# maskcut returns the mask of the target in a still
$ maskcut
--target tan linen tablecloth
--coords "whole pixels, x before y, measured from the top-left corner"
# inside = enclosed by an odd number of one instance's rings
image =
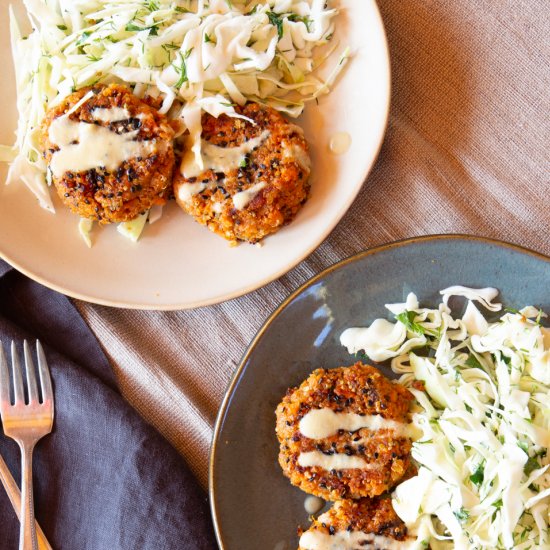
[[[76,302],[78,308],[103,345],[119,379],[123,395],[183,453],[202,484],[206,485],[209,446],[216,414],[227,385],[246,346],[274,308],[295,288],[325,267],[358,251],[390,241],[425,234],[459,232],[500,238],[550,254],[550,32],[548,0],[381,0],[379,4],[387,31],[392,61],[393,82],[392,107],[387,135],[378,160],[353,206],[327,240],[306,260],[282,278],[249,295],[216,306],[181,312],[151,312],[123,310]]]

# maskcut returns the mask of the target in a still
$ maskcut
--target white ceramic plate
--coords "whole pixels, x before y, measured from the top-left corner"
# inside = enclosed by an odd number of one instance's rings
[[[115,227],[94,229],[94,246],[89,250],[77,232],[77,217],[56,201],[57,214],[53,215],[40,208],[24,184],[0,185],[0,256],[21,271],[39,282],[71,296],[97,303],[121,307],[156,309],[181,309],[213,304],[247,293],[281,276],[312,252],[326,237],[342,217],[354,200],[375,160],[383,138],[387,120],[390,92],[389,58],[383,25],[374,0],[341,0],[337,36],[342,47],[348,44],[353,57],[332,92],[320,100],[318,105],[310,105],[298,123],[303,126],[311,148],[313,168],[311,197],[293,223],[265,240],[262,247],[243,245],[232,248],[223,240],[196,223],[174,204],[169,205],[160,221],[146,228],[137,245],[117,234]],[[0,88],[0,143],[12,143],[17,119],[12,69],[5,66],[4,83]],[[6,65],[10,61],[7,3],[2,3],[0,10],[0,54]],[[337,132],[348,132],[353,140],[348,152],[340,156],[331,155],[328,148],[330,137]],[[1,166],[0,182],[5,180],[6,166]]]

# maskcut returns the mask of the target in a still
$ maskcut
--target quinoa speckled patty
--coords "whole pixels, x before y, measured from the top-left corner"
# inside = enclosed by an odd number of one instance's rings
[[[313,533],[319,533],[333,540],[341,537],[345,540],[349,536],[355,536],[359,533],[364,533],[367,542],[362,543],[360,548],[379,548],[380,546],[373,544],[369,544],[369,538],[380,537],[401,541],[407,541],[407,527],[394,511],[389,496],[383,497],[367,498],[356,500],[344,500],[336,502],[330,510],[317,518],[306,532]],[[308,547],[299,546],[298,550],[307,550]],[[305,536],[302,541],[306,540]]]
[[[224,148],[236,147],[269,131],[268,137],[246,156],[243,165],[223,171],[208,169],[196,176],[186,178],[179,170],[174,177],[174,195],[179,205],[198,222],[232,242],[243,241],[255,243],[289,223],[307,200],[309,189],[310,163],[307,144],[299,127],[286,121],[283,116],[273,109],[254,103],[248,103],[243,107],[236,107],[237,112],[255,121],[255,125],[240,118],[231,118],[225,115],[215,118],[207,113],[202,116],[202,139],[209,144]],[[242,209],[237,208],[234,201],[236,195],[252,188],[260,183],[265,185]],[[188,191],[192,188],[197,189],[192,194]]]
[[[174,133],[166,118],[146,102],[138,98],[125,86],[113,84],[108,86],[97,85],[92,88],[84,88],[70,95],[45,115],[41,130],[41,141],[44,157],[49,166],[59,147],[50,141],[49,130],[53,121],[67,112],[91,90],[95,94],[68,117],[73,121],[99,125],[119,134],[137,130],[135,141],[150,141],[155,149],[146,156],[127,159],[113,172],[99,166],[82,172],[65,171],[60,177],[52,176],[52,180],[62,201],[75,213],[82,217],[98,221],[102,224],[127,221],[135,218],[155,204],[164,204],[169,197],[174,160],[173,143]],[[124,108],[130,113],[130,119],[114,122],[97,120],[92,113],[98,108],[106,109],[115,108]]]
[[[359,362],[350,367],[341,367],[329,370],[319,369],[313,372],[298,388],[290,389],[276,410],[276,431],[280,444],[279,462],[286,476],[304,491],[328,500],[377,496],[388,490],[403,478],[411,464],[410,452],[412,443],[409,438],[390,429],[380,429],[375,432],[365,427],[352,432],[343,430],[323,439],[310,439],[300,432],[300,421],[310,411],[316,409],[330,409],[335,412],[378,416],[404,424],[410,421],[408,412],[412,396],[404,387],[387,379],[375,368]],[[327,470],[319,466],[301,466],[298,461],[301,453],[317,452],[327,456],[344,455],[364,462],[369,466]]]

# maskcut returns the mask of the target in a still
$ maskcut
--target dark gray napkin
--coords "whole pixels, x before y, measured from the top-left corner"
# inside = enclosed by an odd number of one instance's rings
[[[95,337],[67,298],[28,279],[0,260],[0,340],[7,352],[10,340],[40,339],[45,349],[54,384],[56,413],[53,432],[38,443],[34,457],[34,487],[36,516],[54,550],[160,550],[169,549],[208,550],[216,548],[206,496],[178,453],[124,401],[118,391],[111,368]],[[0,550],[14,550],[18,548],[19,522],[4,491],[0,484]],[[17,482],[20,474],[19,450],[16,443],[0,434],[0,451]]]

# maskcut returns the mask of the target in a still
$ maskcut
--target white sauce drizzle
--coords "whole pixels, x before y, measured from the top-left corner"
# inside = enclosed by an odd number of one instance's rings
[[[325,504],[324,500],[320,498],[315,496],[310,495],[305,498],[304,504],[304,508],[306,512],[310,515],[316,514],[318,512],[323,508]]]
[[[245,208],[257,195],[267,184],[264,182],[260,182],[247,189],[242,191],[235,194],[232,199],[234,205],[237,210],[241,210]]]
[[[302,418],[299,424],[299,430],[306,437],[313,439],[323,439],[331,436],[337,434],[339,430],[344,430],[348,432],[354,432],[362,428],[366,428],[373,431],[384,430],[393,430],[398,436],[406,436],[408,427],[407,424],[384,418],[379,415],[361,415],[353,413],[349,413],[335,412],[329,408],[311,410]]]
[[[219,202],[214,202],[212,206],[212,211],[217,214],[221,214],[223,210],[223,203]]]
[[[331,138],[329,143],[329,147],[330,151],[336,155],[341,155],[347,152],[350,148],[352,139],[349,133],[345,132],[339,132],[334,134]]]
[[[51,124],[49,131],[49,138],[51,142],[61,148],[52,155],[50,167],[54,176],[60,177],[66,172],[82,172],[102,166],[109,171],[114,171],[126,160],[140,156],[145,157],[156,151],[158,147],[155,141],[135,141],[139,130],[119,134],[99,125],[73,121],[65,116],[57,117]]]
[[[203,164],[202,168],[196,161],[194,152],[189,150],[185,153],[181,167],[181,172],[185,178],[196,177],[205,171],[211,169],[217,172],[222,172],[226,173],[239,167],[245,156],[263,143],[270,135],[269,131],[265,130],[258,136],[247,141],[236,147],[221,147],[212,144],[202,139],[201,153]]]
[[[183,202],[187,202],[191,200],[195,195],[201,192],[206,189],[207,185],[201,182],[195,183],[187,183],[179,187],[178,194],[178,198]]]
[[[311,161],[309,156],[304,148],[298,144],[294,144],[290,145],[286,144],[283,148],[283,158],[295,160],[303,169],[309,172],[311,169]]]
[[[298,458],[298,464],[302,467],[319,467],[329,471],[332,470],[359,469],[378,469],[380,465],[374,464],[369,464],[363,459],[357,456],[349,456],[345,454],[341,454],[337,453],[330,455],[325,454],[320,451],[312,451],[301,453]]]
[[[93,109],[92,113],[92,117],[96,120],[104,122],[113,122],[131,119],[132,115],[130,113],[127,109],[118,107],[112,107],[110,108],[97,108]],[[135,118],[139,118],[137,117],[132,117]]]
[[[338,531],[333,535],[320,531],[307,531],[300,536],[299,546],[305,550],[354,550],[372,548],[388,550],[400,550],[412,547],[412,541],[399,541],[388,537],[357,531]]]

